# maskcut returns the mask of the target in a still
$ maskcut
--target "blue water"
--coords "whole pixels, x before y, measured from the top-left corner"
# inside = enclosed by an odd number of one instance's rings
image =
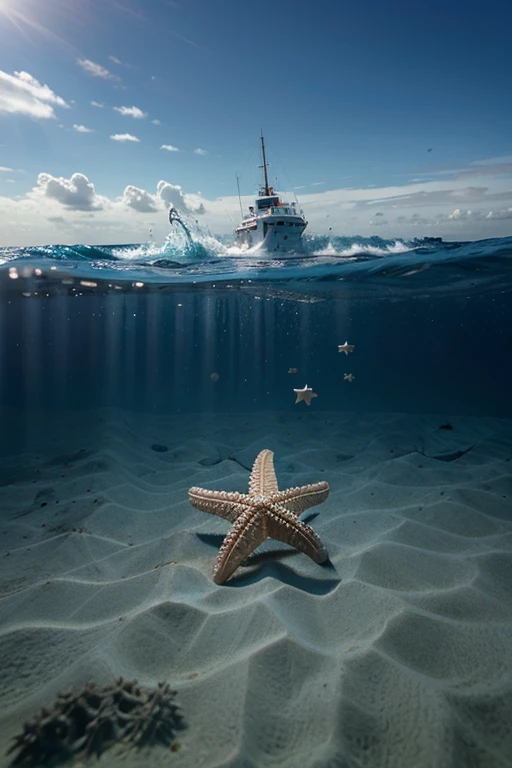
[[[426,286],[436,277],[450,290],[455,282],[472,271],[491,279],[498,276],[502,269],[508,272],[512,250],[512,237],[471,242],[433,242],[426,240],[387,240],[380,238],[313,236],[305,236],[303,251],[295,257],[283,259],[242,255],[228,244],[209,236],[196,236],[191,245],[178,235],[170,237],[162,244],[153,243],[97,246],[81,245],[66,246],[56,245],[15,248],[0,248],[0,267],[36,267],[70,271],[76,277],[169,283],[206,282],[210,280],[254,279],[347,280],[374,277],[413,277],[416,271],[422,271]],[[405,282],[418,284],[418,278]]]
[[[25,408],[84,408],[108,406],[155,412],[295,411],[294,389],[309,384],[318,394],[310,410],[344,410],[512,416],[512,238],[467,242],[388,241],[380,239],[306,237],[304,254],[284,260],[249,259],[229,252],[227,246],[212,238],[197,239],[192,246],[178,241],[121,246],[56,246],[0,249],[0,404]],[[356,352],[348,357],[336,350],[346,340],[356,345]],[[342,378],[349,372],[356,378],[351,383]]]
[[[176,682],[187,727],[177,759],[183,766],[213,765],[400,768],[509,765],[512,574],[511,542],[512,390],[512,238],[456,243],[327,237],[307,237],[304,254],[282,261],[244,258],[213,238],[120,246],[57,246],[0,249],[0,499],[3,701],[0,711],[0,750],[41,707],[49,707],[59,689],[118,678]],[[332,491],[311,522],[326,544],[331,562],[324,568],[275,541],[224,587],[211,584],[212,569],[223,535],[214,517],[192,509],[186,500],[189,486],[246,491],[251,464],[262,448],[274,449],[280,488],[327,480]],[[318,396],[307,407],[293,391],[308,384]],[[355,347],[349,356],[337,350],[347,341]]]

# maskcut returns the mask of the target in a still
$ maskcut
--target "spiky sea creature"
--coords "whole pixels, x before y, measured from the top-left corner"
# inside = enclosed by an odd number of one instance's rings
[[[93,755],[99,756],[106,750],[116,745],[126,749],[148,747],[158,744],[173,748],[175,732],[184,728],[183,718],[174,702],[175,693],[167,683],[160,683],[153,689],[140,687],[136,681],[126,681],[120,678],[111,684],[100,688],[92,682],[79,692],[58,693],[56,702],[51,709],[44,708],[31,720],[25,723],[22,732],[16,736],[6,754],[18,752],[11,764],[12,768],[23,768],[48,764],[55,765],[76,759],[84,760]]]

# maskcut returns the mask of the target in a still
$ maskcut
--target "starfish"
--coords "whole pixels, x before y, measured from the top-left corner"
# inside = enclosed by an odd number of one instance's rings
[[[303,389],[293,389],[297,396],[295,403],[296,404],[303,401],[309,406],[311,405],[311,399],[319,396],[315,393],[314,393],[312,388],[308,388],[307,383]]]
[[[325,481],[279,491],[273,463],[273,452],[265,448],[256,457],[250,476],[248,493],[208,490],[197,487],[190,488],[188,493],[191,504],[202,511],[217,515],[231,522],[233,527],[222,543],[213,571],[213,581],[217,584],[225,583],[247,556],[269,537],[290,545],[306,554],[318,563],[324,563],[329,557],[320,539],[310,526],[299,520],[298,516],[307,509],[324,501],[329,494],[329,484]]]
[[[349,344],[347,340],[343,345],[338,345],[338,351],[339,353],[343,352],[347,355],[352,352],[353,352],[354,348],[354,344]]]
[[[349,374],[344,374],[343,380],[348,380],[346,381],[352,382],[355,378],[355,376],[351,373]]]

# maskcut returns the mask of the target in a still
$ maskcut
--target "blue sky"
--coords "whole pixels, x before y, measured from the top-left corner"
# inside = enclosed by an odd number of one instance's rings
[[[358,3],[291,0],[263,4],[218,0],[0,0],[0,245],[46,242],[124,242],[146,238],[149,226],[162,238],[167,230],[165,208],[171,201],[219,233],[230,231],[237,219],[236,174],[240,174],[245,204],[258,186],[258,135],[263,127],[269,150],[271,178],[287,191],[293,185],[309,219],[311,232],[394,237],[441,235],[449,239],[474,239],[512,234],[512,47],[509,43],[512,9],[505,1],[419,3],[373,0]]]

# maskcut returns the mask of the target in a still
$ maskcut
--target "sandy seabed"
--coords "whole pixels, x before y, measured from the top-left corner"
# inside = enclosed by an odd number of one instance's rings
[[[103,685],[120,676],[150,686],[168,680],[187,724],[172,755],[161,747],[119,758],[110,750],[95,764],[192,767],[395,768],[499,767],[512,764],[512,423],[506,420],[425,415],[324,413],[302,405],[290,414],[148,416],[111,409],[57,415],[4,413],[0,473],[0,766],[10,764],[4,752],[24,721],[55,700],[57,692],[92,681]],[[273,449],[279,488],[327,480],[332,488],[327,501],[304,514],[329,549],[330,563],[323,566],[277,542],[267,542],[224,587],[211,581],[213,565],[228,522],[192,508],[186,496],[189,486],[246,491],[251,465],[262,448]],[[13,448],[22,438],[30,451]]]

